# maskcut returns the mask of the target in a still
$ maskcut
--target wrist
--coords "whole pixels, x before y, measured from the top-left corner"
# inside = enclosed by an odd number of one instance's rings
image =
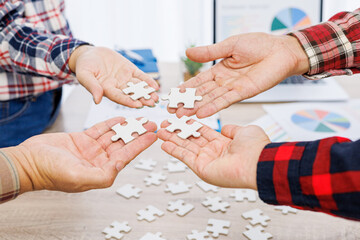
[[[292,75],[302,75],[307,73],[310,69],[310,64],[309,59],[306,53],[301,44],[296,37],[287,35],[284,38],[287,46],[294,56],[296,60],[294,68]]]
[[[2,152],[8,157],[10,161],[12,161],[16,168],[20,184],[20,189],[19,194],[20,194],[34,190],[32,181],[30,176],[28,172],[28,159],[27,154],[24,153],[20,146],[15,146],[17,147],[12,147],[1,149]]]
[[[76,64],[78,57],[84,53],[85,52],[95,47],[92,46],[90,45],[82,45],[78,47],[71,53],[69,60],[68,65],[70,69],[73,73],[76,73]]]

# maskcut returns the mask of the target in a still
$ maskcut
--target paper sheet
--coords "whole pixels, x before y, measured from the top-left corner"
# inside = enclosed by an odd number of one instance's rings
[[[360,100],[354,100],[347,103],[297,103],[265,105],[263,107],[271,116],[289,135],[294,141],[308,141],[335,136],[340,136],[356,140],[360,138],[360,117],[359,113],[360,105]]]
[[[272,142],[285,142],[293,140],[291,138],[281,126],[269,115],[266,115],[262,117],[249,124],[250,125],[256,125],[262,128],[268,136]]]

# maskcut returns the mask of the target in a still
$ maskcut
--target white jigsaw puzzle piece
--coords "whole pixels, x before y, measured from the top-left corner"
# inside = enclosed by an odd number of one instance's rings
[[[150,158],[148,159],[140,159],[138,164],[135,165],[135,168],[138,169],[148,171],[152,171],[157,164],[158,163]]]
[[[194,122],[191,124],[187,124],[187,122],[192,118],[185,116],[184,116],[179,119],[168,119],[168,121],[170,124],[166,129],[167,131],[172,132],[178,130],[182,131],[177,134],[180,138],[185,139],[189,138],[191,136],[196,137],[200,137],[201,133],[197,132],[203,126],[202,124],[198,122]]]
[[[178,199],[180,200],[172,201],[171,201],[167,204],[169,205],[167,209],[168,211],[173,212],[176,210],[177,210],[177,215],[182,216],[184,216],[194,209],[194,205],[190,204],[186,204],[184,200]]]
[[[183,193],[189,192],[192,185],[190,184],[185,184],[185,182],[181,181],[177,182],[179,183],[167,183],[166,186],[165,192],[171,192],[173,195]]]
[[[216,238],[219,237],[220,234],[224,235],[228,235],[231,223],[230,221],[214,219],[209,219],[208,221],[208,225],[206,229],[207,232],[212,233],[212,236]]]
[[[159,232],[155,234],[151,233],[147,233],[139,240],[167,240],[161,237],[162,233],[160,232]]]
[[[254,209],[249,211],[248,211],[242,214],[242,217],[245,219],[251,219],[250,224],[253,225],[260,224],[265,227],[266,225],[267,227],[267,221],[270,221],[270,217],[266,215],[264,215],[263,211],[259,209]]]
[[[211,191],[215,193],[218,192],[219,188],[219,187],[209,184],[203,181],[200,181],[196,182],[196,185],[205,192],[207,192]]]
[[[187,168],[187,167],[184,163],[179,161],[179,160],[176,159],[176,162],[169,161],[163,168],[168,170],[171,173],[185,172]]]
[[[148,87],[148,85],[146,82],[142,81],[134,85],[134,83],[132,82],[128,82],[127,84],[128,86],[129,87],[122,90],[126,95],[133,94],[130,96],[133,100],[137,100],[143,97],[144,98],[147,100],[151,98],[150,93],[155,92],[155,89],[151,87]]]
[[[299,211],[298,210],[289,206],[275,206],[274,208],[275,210],[279,210],[282,211],[282,214],[287,215],[288,213],[292,213],[295,214]]]
[[[243,235],[247,237],[250,240],[267,240],[273,237],[272,236],[270,233],[268,233],[263,232],[264,230],[264,228],[260,226],[253,227],[249,225],[246,226],[247,231],[243,232]]]
[[[133,187],[135,186],[131,184],[127,184],[123,186],[122,187],[117,189],[116,193],[128,199],[132,197],[139,198],[140,196],[140,194],[139,193],[143,191],[139,188]]]
[[[157,186],[161,184],[161,182],[166,180],[168,178],[160,172],[156,173],[150,173],[149,176],[144,179],[144,180],[146,184],[146,186],[154,185],[158,185]]]
[[[255,202],[257,198],[257,194],[255,190],[249,189],[236,189],[235,192],[231,193],[230,196],[231,197],[236,198],[234,199],[238,202],[242,202],[246,199],[250,202]]]
[[[221,197],[207,197],[205,201],[204,201],[201,203],[211,211],[214,212],[220,211],[225,213],[230,206],[231,205],[227,202],[223,201]]]
[[[195,101],[200,101],[202,100],[202,96],[196,96],[196,88],[186,88],[184,93],[180,92],[180,88],[171,88],[170,94],[161,98],[164,100],[169,100],[169,105],[167,105],[171,108],[178,108],[178,104],[183,103],[183,108],[189,109],[193,109]]]
[[[109,239],[114,238],[119,240],[125,235],[120,232],[123,232],[128,233],[131,229],[132,228],[128,226],[128,222],[124,222],[120,223],[116,221],[115,221],[109,226],[111,227],[106,227],[103,231],[104,234],[106,234],[105,239]]]
[[[212,240],[214,239],[210,237],[209,233],[205,231],[201,232],[199,232],[196,230],[192,230],[192,234],[187,235],[187,239],[190,240]]]
[[[139,119],[141,120],[137,120],[134,118],[129,118],[125,120],[127,123],[126,125],[122,125],[119,123],[115,125],[111,128],[114,132],[115,130],[116,135],[112,136],[111,139],[112,141],[116,141],[120,139],[122,139],[124,142],[126,144],[135,139],[132,135],[133,133],[137,133],[141,135],[148,131],[143,127],[143,124],[147,123],[149,119],[143,118]]]
[[[151,205],[148,205],[146,208],[146,209],[139,210],[137,213],[137,215],[139,215],[137,219],[140,221],[143,220],[145,220],[149,222],[154,221],[156,219],[155,215],[159,217],[163,216],[164,214],[164,212],[163,212],[157,208]]]

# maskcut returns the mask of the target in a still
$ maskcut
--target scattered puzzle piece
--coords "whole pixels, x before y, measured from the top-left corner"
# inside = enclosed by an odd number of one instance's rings
[[[156,219],[155,215],[156,215],[160,217],[164,215],[164,212],[163,212],[155,207],[151,205],[149,205],[145,208],[147,209],[140,210],[136,213],[139,215],[137,219],[140,221],[143,220],[147,220],[149,222],[154,221]]]
[[[166,180],[167,177],[160,172],[156,173],[150,173],[149,176],[144,179],[144,180],[146,184],[146,186],[154,185],[158,185],[157,186],[161,184],[161,180],[162,181]]]
[[[195,122],[191,124],[187,124],[187,122],[192,118],[185,116],[184,116],[179,119],[168,119],[168,121],[170,124],[166,129],[167,131],[172,132],[178,130],[182,131],[177,134],[180,138],[185,139],[189,138],[191,136],[196,137],[200,137],[201,133],[197,132],[203,125],[201,123],[197,122]]]
[[[195,101],[200,101],[202,100],[202,96],[196,96],[196,88],[186,88],[185,92],[184,93],[180,92],[180,88],[171,88],[171,93],[167,96],[163,96],[162,99],[165,100],[169,100],[169,105],[167,105],[171,108],[178,108],[178,104],[183,103],[183,108],[190,109],[194,108],[194,105]]]
[[[120,222],[115,221],[109,226],[111,227],[106,227],[103,231],[104,234],[106,234],[105,239],[109,239],[114,238],[119,240],[120,239],[125,235],[120,232],[123,232],[128,233],[131,229],[132,228],[128,226],[128,222],[118,223]]]
[[[116,135],[112,136],[111,139],[112,141],[116,141],[120,139],[122,139],[124,142],[126,144],[131,141],[135,139],[132,135],[133,133],[137,133],[141,135],[148,131],[143,127],[143,124],[147,123],[149,121],[145,118],[143,118],[139,120],[137,120],[134,118],[129,118],[125,120],[127,123],[126,125],[122,125],[118,123],[111,128],[114,132],[115,130]]]
[[[210,236],[208,232],[204,231],[203,232],[199,232],[196,230],[192,230],[192,234],[187,235],[187,239],[190,240],[213,240]]]
[[[148,171],[152,171],[157,164],[158,163],[150,158],[148,159],[141,159],[138,164],[135,165],[135,168],[138,169]]]
[[[275,210],[279,210],[282,211],[282,214],[287,215],[288,213],[292,213],[295,214],[299,211],[297,209],[287,206],[275,206]]]
[[[177,160],[177,162],[168,162],[164,167],[164,169],[167,169],[170,173],[185,172],[187,168],[187,166],[183,163]]]
[[[116,193],[117,193],[122,196],[128,199],[132,197],[139,198],[140,196],[140,194],[139,193],[143,191],[139,188],[134,187],[132,184],[127,184],[123,186],[122,187],[117,189]]]
[[[260,226],[253,227],[249,225],[246,226],[247,231],[243,232],[243,235],[247,237],[250,240],[267,240],[273,237],[272,236],[270,233],[268,233],[263,232],[264,230],[264,228]]]
[[[196,185],[205,192],[213,191],[214,193],[218,192],[219,187],[209,184],[203,181],[198,181],[200,182],[196,182]]]
[[[246,199],[250,202],[255,202],[257,197],[256,196],[256,191],[249,189],[236,189],[235,192],[230,194],[230,197],[234,197],[237,202],[243,202],[245,198]]]
[[[222,201],[222,199],[221,197],[217,197],[211,198],[213,197],[207,197],[205,201],[202,202],[203,205],[207,207],[210,211],[215,212],[220,211],[225,213],[227,210],[226,208],[230,207],[230,205],[228,202]]]
[[[228,234],[231,223],[230,221],[221,220],[215,219],[209,219],[208,221],[208,225],[206,229],[207,232],[212,233],[212,236],[216,238],[219,237],[220,234],[225,235],[227,235]]]
[[[192,185],[190,184],[186,185],[183,181],[179,181],[178,183],[169,183],[165,185],[167,185],[167,189],[166,187],[165,192],[171,192],[173,195],[182,193],[189,192]]]
[[[143,97],[144,98],[147,100],[151,98],[150,93],[155,92],[155,89],[150,87],[147,86],[149,85],[145,82],[143,81],[136,84],[135,84],[132,82],[128,82],[127,85],[129,87],[122,90],[126,95],[133,94],[130,96],[133,100],[137,100]]]
[[[194,205],[190,204],[187,204],[184,202],[185,201],[180,199],[176,201],[171,201],[167,204],[169,204],[169,207],[166,209],[171,212],[177,210],[176,214],[180,216],[184,216],[188,213],[194,209]]]
[[[167,240],[161,237],[162,233],[160,232],[159,232],[155,234],[149,233],[145,233],[147,234],[143,236],[140,240]]]
[[[178,159],[174,157],[170,157],[169,161],[172,162],[179,162],[179,160]]]
[[[263,214],[263,212],[259,209],[253,209],[255,210],[251,210],[242,214],[242,217],[246,219],[251,219],[250,224],[253,225],[260,224],[263,226],[267,226],[267,221],[271,220],[270,219],[269,216]]]

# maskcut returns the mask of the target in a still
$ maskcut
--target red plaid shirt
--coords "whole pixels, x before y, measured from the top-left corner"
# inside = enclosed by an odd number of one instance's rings
[[[87,43],[72,38],[71,32],[64,14],[64,0],[54,0],[50,1],[40,0],[0,0],[0,101],[19,98],[30,95],[36,95],[59,87],[66,83],[73,82],[75,78],[68,66],[68,61],[71,53],[78,46]]]
[[[360,140],[355,142],[342,138],[334,137],[312,142],[272,143],[266,146],[262,153],[258,164],[257,179],[259,194],[262,200],[271,204],[291,205],[298,208],[319,211],[346,218],[360,220]],[[360,8],[353,13],[345,12],[337,14],[327,22],[296,32],[291,35],[297,37],[305,50],[310,60],[310,70],[307,75],[311,78],[321,78],[335,75],[360,73]]]

